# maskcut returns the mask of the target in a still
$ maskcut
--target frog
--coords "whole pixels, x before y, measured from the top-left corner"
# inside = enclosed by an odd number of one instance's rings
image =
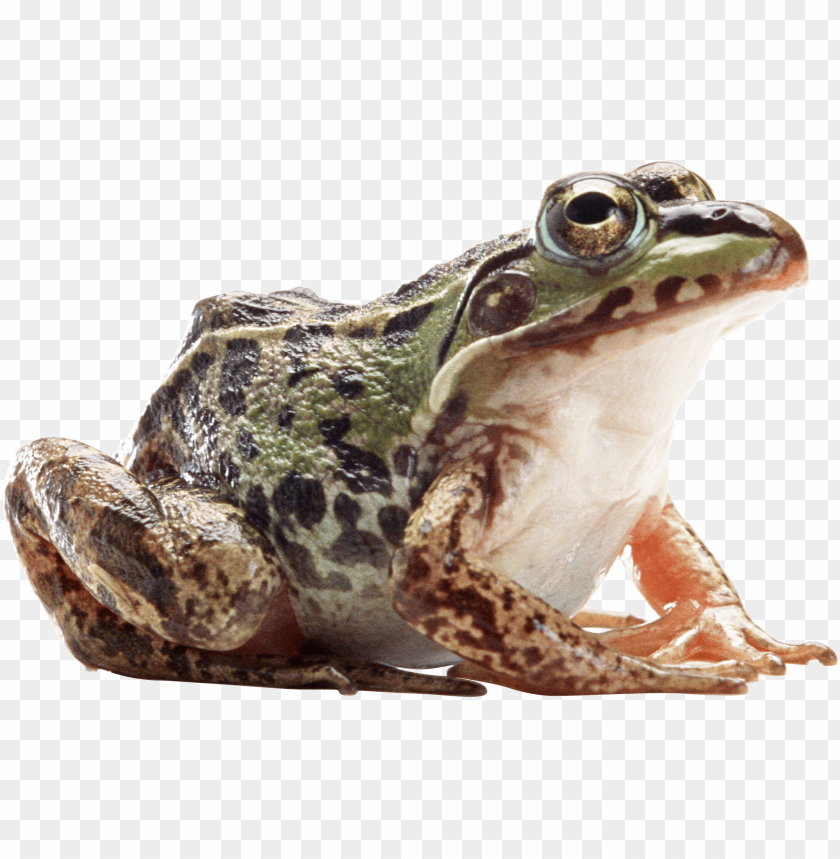
[[[114,458],[82,442],[52,437],[26,444],[12,461],[5,494],[7,518],[24,571],[73,656],[88,668],[141,679],[305,689],[479,696],[492,684],[542,696],[644,693],[741,694],[761,675],[783,674],[787,664],[836,664],[836,654],[822,643],[789,644],[772,638],[750,619],[731,580],[668,495],[668,452],[675,417],[720,337],[772,308],[808,279],[807,253],[800,234],[782,218],[753,203],[718,201],[704,178],[676,162],[654,162],[625,173],[579,171],[549,184],[532,225],[481,244],[365,305],[331,302],[295,285],[266,294],[237,291],[199,300],[169,372]],[[588,601],[618,558],[658,617],[647,622],[630,614],[586,609]]]

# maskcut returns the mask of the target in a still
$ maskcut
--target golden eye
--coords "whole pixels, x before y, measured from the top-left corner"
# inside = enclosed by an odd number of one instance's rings
[[[523,324],[529,316],[535,304],[536,298],[536,288],[529,278],[519,272],[505,272],[492,276],[476,288],[470,300],[468,315],[468,323],[473,333],[482,336],[490,336],[504,333]]]
[[[565,263],[575,259],[596,264],[612,260],[613,256],[631,252],[644,238],[649,220],[649,214],[643,201],[633,190],[610,176],[601,174],[573,177],[548,189],[537,225],[536,234],[538,246],[543,254],[553,260]]]

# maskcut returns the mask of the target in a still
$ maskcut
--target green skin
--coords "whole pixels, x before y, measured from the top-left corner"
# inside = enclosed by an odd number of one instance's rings
[[[629,541],[633,546],[638,583],[662,618],[652,625],[587,613],[588,625],[619,627],[597,638],[533,592],[516,575],[517,549],[497,555],[513,572],[496,569],[487,546],[527,526],[509,499],[553,494],[528,475],[531,464],[553,459],[539,435],[566,431],[543,394],[639,348],[627,332],[653,340],[721,316],[736,325],[753,294],[784,293],[805,279],[805,250],[794,230],[774,215],[744,204],[715,204],[706,184],[683,167],[661,163],[640,168],[624,178],[599,173],[560,181],[546,191],[535,227],[481,245],[392,294],[360,307],[336,306],[300,289],[263,296],[234,293],[200,301],[178,357],[115,461],[80,443],[45,438],[21,450],[10,471],[6,505],[18,552],[36,591],[81,662],[131,676],[253,685],[476,695],[482,679],[544,694],[656,691],[739,693],[758,672],[779,673],[787,662],[835,659],[824,645],[787,645],[767,639],[749,620],[725,574],[664,497],[664,487],[643,482],[603,560],[612,561]],[[388,666],[429,667],[464,661],[448,678],[420,675]],[[587,570],[577,589],[587,597],[598,584],[598,570]],[[548,216],[561,211],[562,234]],[[536,531],[534,539],[549,546],[549,534]],[[556,561],[547,547],[544,567]]]

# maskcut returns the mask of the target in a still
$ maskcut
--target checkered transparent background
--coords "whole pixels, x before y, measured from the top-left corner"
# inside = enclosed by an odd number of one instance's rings
[[[672,452],[672,493],[736,582],[753,617],[779,638],[838,642],[838,302],[827,291],[838,278],[840,171],[837,108],[840,36],[835,3],[810,2],[333,3],[4,3],[0,15],[0,475],[21,443],[49,434],[78,438],[113,453],[161,377],[197,298],[238,288],[264,292],[303,284],[332,299],[370,299],[476,243],[528,224],[546,183],[584,167],[622,171],[657,158],[685,162],[707,179],[721,198],[757,201],[795,223],[813,259],[811,285],[719,346],[679,417]],[[3,630],[0,847],[3,857],[488,857],[826,857],[840,855],[840,668],[790,667],[787,678],[763,678],[740,700],[677,696],[541,699],[493,687],[485,699],[461,700],[209,687],[137,681],[83,670],[62,646],[21,574],[3,521],[0,545]],[[602,607],[647,611],[638,593],[615,570],[599,594]]]

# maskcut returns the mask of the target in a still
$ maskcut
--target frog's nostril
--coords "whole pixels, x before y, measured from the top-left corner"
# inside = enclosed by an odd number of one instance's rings
[[[600,192],[590,191],[582,194],[570,200],[565,209],[565,213],[567,220],[580,225],[589,225],[598,224],[608,220],[617,208],[615,203],[611,197]]]
[[[719,219],[725,216],[727,212],[726,208],[721,207],[716,209],[710,214],[713,219]]]

